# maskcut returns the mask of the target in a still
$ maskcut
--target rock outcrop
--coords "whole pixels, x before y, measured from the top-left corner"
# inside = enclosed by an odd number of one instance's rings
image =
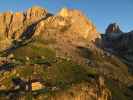
[[[77,10],[64,8],[59,12],[59,16],[61,16],[65,18],[70,18],[71,20],[71,26],[70,30],[74,33],[80,34],[79,35],[79,36],[84,38],[88,38],[88,40],[96,41],[95,40],[95,39],[100,37],[99,33],[97,32],[96,28],[92,23],[92,22],[85,17],[83,13]]]
[[[77,10],[64,8],[58,14],[54,16],[51,14],[47,12],[48,11],[40,7],[35,6],[35,7],[30,8],[26,11],[23,13],[18,12],[14,13],[10,12],[2,13],[0,15],[0,36],[1,40],[0,41],[2,41],[6,39],[10,40],[14,40],[21,39],[26,37],[30,38],[33,34],[35,36],[40,35],[44,37],[47,37],[47,35],[51,35],[52,37],[56,37],[55,35],[59,34],[60,33],[65,34],[69,39],[70,40],[77,40],[77,41],[81,40],[85,40],[89,42],[94,41],[98,38],[100,38],[100,34],[97,32],[96,28],[81,12]],[[7,45],[6,47],[8,47]],[[3,46],[2,48],[4,48]],[[61,34],[60,35],[61,37]]]
[[[106,29],[106,33],[102,35],[102,39],[103,41],[102,43],[104,48],[108,51],[112,53],[114,53],[120,56],[122,58],[120,59],[124,59],[121,61],[125,61],[123,62],[128,65],[131,72],[133,73],[133,62],[132,64],[133,60],[132,58],[133,56],[133,43],[132,45],[133,39],[133,31],[127,32],[125,32],[125,33],[121,31],[118,25],[114,24],[110,24],[108,28]]]
[[[116,49],[121,51],[122,53],[123,49],[125,52],[125,49],[129,49],[127,48],[131,46],[129,46],[133,40],[133,32],[132,31],[130,32],[125,32],[127,33],[122,32],[118,25],[115,23],[116,24],[111,24],[107,27],[106,32],[103,36],[104,43],[108,45],[105,46],[109,46],[111,48],[116,50]]]
[[[45,18],[48,17],[48,13],[47,10],[44,9],[39,7],[34,7],[29,9],[25,12],[23,13],[15,12],[17,13],[8,12],[1,14],[0,15],[1,20],[0,21],[0,36],[3,37],[17,39],[22,35],[29,26],[36,23],[37,24],[39,23],[38,27],[39,27],[38,31],[39,30],[43,30],[44,29],[40,29],[41,27],[43,28],[43,25],[47,25],[53,27],[58,28],[58,26],[62,26],[66,28],[67,31],[72,34],[78,35],[78,36],[86,39],[87,37],[91,42],[91,40],[95,40],[95,39],[100,37],[100,36],[96,30],[96,28],[81,12],[77,10],[74,10],[65,8],[61,10],[57,16],[52,17],[45,21]],[[41,21],[42,20],[41,24],[37,21]],[[68,28],[67,30],[67,26],[71,26]],[[67,23],[66,21],[67,19]]]
[[[36,6],[35,6],[31,8],[30,8],[24,13],[26,18],[26,20],[30,21],[32,23],[36,22],[46,17],[48,13],[46,9]]]
[[[111,23],[113,24],[109,24],[109,26],[107,28],[105,33],[122,33],[122,32],[119,27],[120,26],[115,23]]]
[[[5,38],[14,39],[18,39],[29,26],[42,19],[43,17],[44,19],[47,15],[47,11],[44,9],[40,7],[34,7],[27,10],[27,11],[23,13],[17,12],[16,13],[8,12],[0,14],[0,37]]]

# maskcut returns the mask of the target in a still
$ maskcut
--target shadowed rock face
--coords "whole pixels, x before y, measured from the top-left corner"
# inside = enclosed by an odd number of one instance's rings
[[[104,46],[107,47],[120,51],[120,52],[125,51],[127,52],[129,48],[131,49],[132,48],[131,43],[133,40],[133,32],[132,31],[130,32],[125,32],[125,33],[121,31],[121,30],[117,24],[115,23],[113,24],[111,24],[107,27],[106,32],[103,36],[103,38],[104,42],[102,42],[106,45]]]
[[[109,26],[107,28],[105,33],[122,33],[122,32],[119,27],[116,23],[111,23],[113,24],[109,24]]]
[[[103,42],[102,44],[104,45],[104,49],[105,47],[107,51],[112,52],[116,54],[121,58],[123,62],[129,66],[129,72],[132,72],[133,74],[133,62],[132,64],[133,60],[132,58],[133,56],[133,43],[132,45],[133,39],[133,31],[127,32],[125,32],[125,33],[121,31],[118,25],[114,24],[110,24],[108,28],[106,29],[106,33],[104,34],[102,38]]]

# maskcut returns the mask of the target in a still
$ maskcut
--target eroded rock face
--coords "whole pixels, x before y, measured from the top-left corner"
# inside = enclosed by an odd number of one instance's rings
[[[4,39],[6,38],[9,39],[14,40],[18,39],[22,39],[22,37],[28,37],[28,38],[34,35],[35,36],[39,36],[39,35],[45,38],[54,37],[57,41],[61,36],[65,41],[67,37],[67,41],[74,41],[75,43],[80,42],[82,42],[79,40],[84,40],[89,42],[87,43],[94,41],[98,38],[100,38],[100,34],[97,32],[96,28],[80,11],[72,9],[63,8],[57,15],[53,16],[44,9],[36,6],[29,9],[23,13],[17,12],[15,13],[9,12],[1,14],[0,15],[1,20],[0,21],[0,37]]]
[[[17,12],[13,14],[12,13],[12,18],[8,31],[7,35],[8,33],[8,38],[19,38],[19,37],[21,33],[18,32],[19,29],[23,28],[25,19],[25,16],[21,13]]]
[[[27,27],[36,22],[42,19],[43,18],[45,18],[47,14],[47,11],[44,9],[40,7],[35,7],[28,9],[25,13],[15,12],[17,13],[8,12],[0,14],[0,37],[7,38],[9,38],[18,39],[23,33],[27,28]]]
[[[100,38],[100,34],[97,31],[95,26],[83,15],[80,11],[72,9],[63,8],[56,16],[52,16],[46,19],[47,20],[42,20],[41,22],[37,24],[36,28],[35,35],[42,35],[42,34],[45,36],[43,37],[47,37],[47,34],[53,35],[54,37],[55,33],[57,35],[62,35],[62,38],[67,37],[68,37],[70,41],[73,40],[73,41],[83,39],[88,40],[90,43],[90,41],[94,41],[98,38]],[[42,33],[46,33],[44,34]],[[64,35],[66,36],[63,36]]]
[[[7,13],[0,14],[0,20],[1,18],[0,23],[0,36],[1,38],[6,37],[9,35],[7,33],[12,19],[12,13],[10,12],[5,12]]]
[[[0,36],[8,38],[15,38],[15,39],[19,38],[26,29],[31,25],[36,23],[37,24],[39,23],[38,27],[40,27],[36,30],[43,30],[43,26],[46,25],[53,27],[58,28],[58,25],[59,26],[63,27],[65,31],[68,31],[69,33],[79,37],[87,39],[90,41],[100,37],[100,36],[96,30],[96,28],[81,12],[77,10],[73,10],[67,9],[65,8],[60,11],[58,15],[50,18],[46,21],[45,20],[45,19],[47,16],[48,15],[47,10],[44,9],[40,7],[36,7],[36,6],[27,10],[26,12],[22,13],[17,12],[15,13],[8,12],[6,13],[0,14],[0,19],[1,17],[0,24]],[[40,23],[37,21],[40,21],[42,20],[44,21]],[[65,29],[66,27],[66,30]]]
[[[33,7],[28,9],[25,13],[26,20],[29,20],[31,22],[35,22],[41,19],[46,17],[47,13],[47,10],[44,9],[40,7],[36,6]]]
[[[64,8],[59,12],[59,16],[61,16],[65,18],[70,18],[71,22],[71,25],[70,30],[74,33],[75,33],[81,37],[85,38],[86,40],[88,37],[88,40],[92,41],[96,39],[96,38],[100,38],[100,36],[97,31],[95,26],[79,11],[74,9],[70,9]]]

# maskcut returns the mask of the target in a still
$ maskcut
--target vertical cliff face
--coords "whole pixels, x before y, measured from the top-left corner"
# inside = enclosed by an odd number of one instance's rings
[[[36,22],[42,19],[43,18],[45,18],[47,14],[48,13],[46,9],[36,6],[35,6],[31,8],[30,8],[24,13],[27,21],[30,21],[32,23]]]
[[[45,9],[38,7],[34,7],[27,10],[27,11],[23,13],[17,12],[16,13],[8,12],[0,14],[0,37],[7,38],[14,38],[16,39],[20,37],[27,28],[27,27],[36,22],[42,19],[43,18],[45,18],[47,14],[47,11]]]

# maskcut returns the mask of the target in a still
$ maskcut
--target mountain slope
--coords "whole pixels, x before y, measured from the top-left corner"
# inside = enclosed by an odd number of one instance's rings
[[[97,32],[96,28],[91,21],[84,16],[80,11],[71,9],[64,8],[56,15],[51,14],[46,10],[42,8],[38,7],[34,7],[29,9],[23,13],[4,13],[0,15],[2,19],[0,22],[0,37],[1,35],[0,44],[1,48],[0,57],[0,99],[12,99],[12,100],[21,98],[23,100],[27,99],[40,100],[61,100],[59,99],[68,100],[70,99],[75,100],[109,100],[113,97],[113,100],[132,100],[132,96],[131,91],[128,87],[133,81],[132,77],[128,71],[128,66],[120,60],[118,56],[112,54],[112,52],[106,51],[102,48],[100,48],[96,45],[98,41],[104,48],[104,43],[101,39],[101,36],[99,32]],[[114,32],[115,28],[111,28],[108,32],[113,31],[111,34]],[[117,26],[116,28],[118,31],[121,32]],[[112,86],[115,85],[115,88]]]

